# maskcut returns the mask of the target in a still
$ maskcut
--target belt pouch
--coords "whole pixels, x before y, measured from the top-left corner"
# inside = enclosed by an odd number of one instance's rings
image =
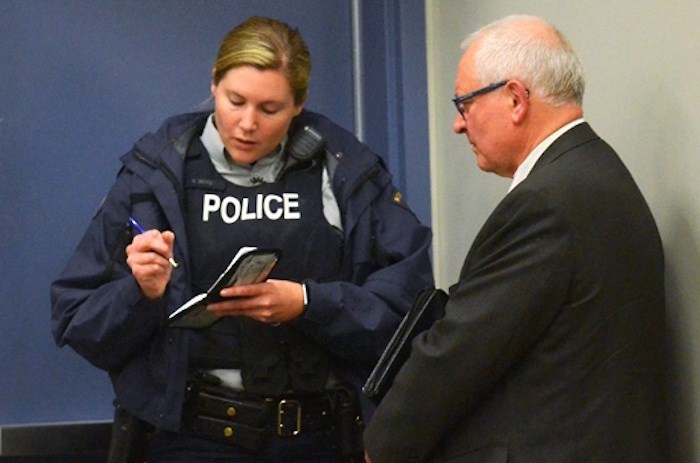
[[[340,388],[335,391],[335,396],[337,436],[340,456],[343,463],[355,463],[364,462],[364,455],[363,436],[364,426],[358,398],[354,390],[350,388]]]
[[[155,430],[151,425],[130,414],[125,410],[115,403],[115,410],[108,455],[107,463],[144,463],[149,440]]]
[[[205,385],[191,385],[185,421],[190,432],[194,435],[218,442],[240,446],[249,450],[259,450],[263,447],[267,431],[264,426],[271,418],[271,405],[261,399],[247,399],[236,392],[225,388]]]
[[[212,387],[204,386],[199,389],[196,398],[196,412],[201,415],[228,420],[255,428],[263,428],[271,417],[272,405],[260,399],[249,399],[234,392],[221,387]]]
[[[190,431],[193,435],[218,442],[231,445],[237,445],[248,450],[257,451],[262,449],[266,439],[265,430],[260,428],[252,428],[242,424],[227,420],[223,420],[199,415],[193,418],[190,423]]]

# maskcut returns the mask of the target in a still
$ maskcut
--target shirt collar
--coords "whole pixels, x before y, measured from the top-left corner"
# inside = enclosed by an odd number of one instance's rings
[[[510,186],[508,192],[512,191],[515,187],[526,179],[536,163],[549,146],[556,140],[566,132],[572,128],[586,121],[582,118],[579,118],[563,126],[550,135],[537,145],[517,168]]]
[[[249,166],[236,164],[227,153],[220,135],[214,123],[214,114],[212,113],[208,118],[200,139],[208,153],[215,168],[225,179],[240,186],[251,186],[261,183],[274,183],[285,164],[285,158],[282,154],[286,143],[286,137],[276,150]]]

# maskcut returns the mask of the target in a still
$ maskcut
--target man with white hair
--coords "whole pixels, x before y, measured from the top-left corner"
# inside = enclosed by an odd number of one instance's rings
[[[456,78],[454,132],[466,135],[481,170],[513,179],[510,190],[485,223],[468,252],[457,283],[450,288],[445,317],[413,342],[411,355],[378,408],[365,433],[367,460],[374,463],[401,462],[503,463],[666,462],[666,444],[663,396],[664,273],[663,250],[655,221],[637,185],[613,149],[596,135],[583,116],[584,79],[579,60],[562,34],[540,18],[513,15],[486,26],[466,39]]]

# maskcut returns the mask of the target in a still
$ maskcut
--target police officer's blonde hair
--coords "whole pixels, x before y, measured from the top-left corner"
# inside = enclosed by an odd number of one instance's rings
[[[213,77],[214,84],[218,84],[227,72],[233,68],[243,66],[253,66],[258,69],[263,70],[271,69],[280,71],[284,74],[291,87],[295,104],[300,105],[304,103],[307,97],[311,63],[310,53],[307,46],[298,30],[292,28],[284,22],[271,18],[254,16],[239,25],[227,34],[221,43],[215,63]]]

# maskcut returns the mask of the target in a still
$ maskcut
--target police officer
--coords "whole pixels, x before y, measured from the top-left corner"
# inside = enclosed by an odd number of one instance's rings
[[[154,133],[144,135],[124,157],[117,179],[60,277],[51,285],[52,329],[58,346],[69,345],[96,366],[109,372],[115,391],[119,430],[131,433],[120,441],[118,432],[113,436],[112,457],[133,453],[124,443],[141,442],[136,453],[150,462],[268,461],[323,462],[347,461],[362,453],[358,446],[362,420],[356,394],[418,290],[434,285],[429,255],[430,233],[407,207],[380,158],[348,132],[324,117],[303,109],[311,65],[308,49],[298,31],[277,20],[254,16],[231,31],[222,41],[212,73],[213,111],[175,116]],[[199,330],[168,327],[166,317],[194,294],[206,291],[241,246],[281,249],[283,256],[266,282],[223,289],[223,301],[207,307],[221,319],[210,328]],[[136,219],[145,232],[136,233],[128,218]],[[366,418],[371,410],[363,403]]]

